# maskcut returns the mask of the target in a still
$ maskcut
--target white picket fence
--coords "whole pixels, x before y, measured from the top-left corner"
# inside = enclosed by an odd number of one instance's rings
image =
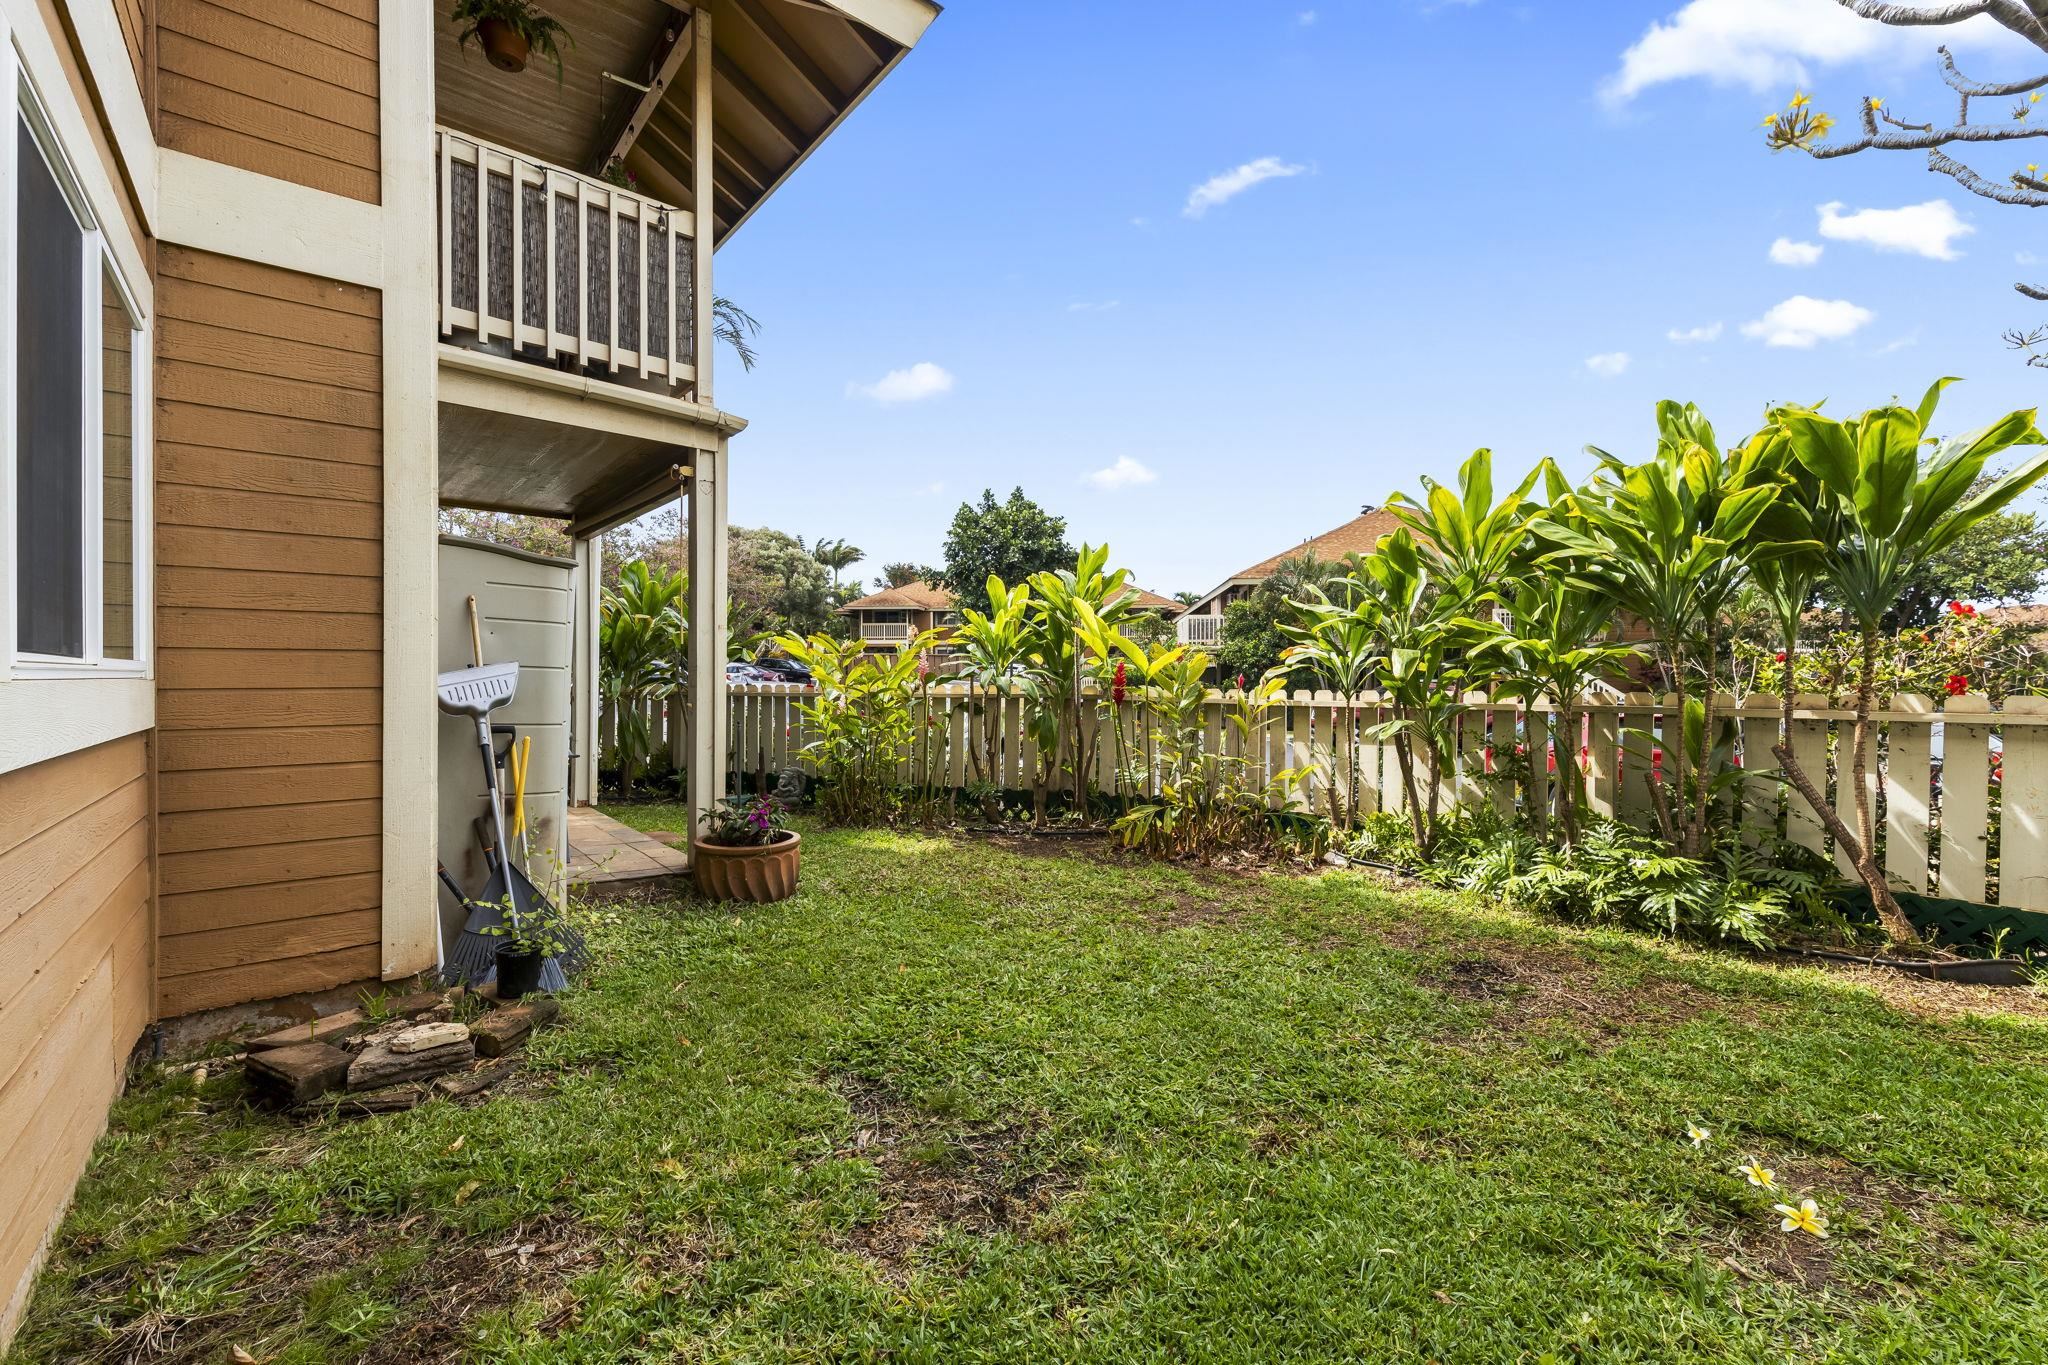
[[[2048,912],[2048,697],[2012,697],[1996,710],[1981,696],[1950,697],[1941,707],[1928,698],[1902,694],[1878,715],[1879,749],[1867,764],[1880,823],[1883,866],[1899,885],[1944,897]],[[1589,804],[1599,814],[1648,822],[1651,797],[1644,776],[1663,756],[1640,732],[1655,732],[1673,699],[1640,695],[1584,706],[1580,737],[1553,744],[1554,710],[1468,693],[1456,756],[1440,776],[1441,804],[1493,802],[1505,809],[1544,799],[1556,777],[1548,768],[1577,754],[1586,769]],[[1331,692],[1297,691],[1267,710],[1247,746],[1223,720],[1230,696],[1211,694],[1206,729],[1209,752],[1243,757],[1259,775],[1302,769],[1285,794],[1290,804],[1326,812],[1355,768],[1358,811],[1401,811],[1406,801],[1392,744],[1375,742],[1367,732],[1391,716],[1374,693],[1345,704]],[[802,703],[817,694],[798,685],[742,684],[729,687],[730,770],[749,786],[772,781],[787,767],[807,768]],[[1808,774],[1829,793],[1850,829],[1856,826],[1851,778],[1852,714],[1805,696],[1796,711],[1790,745]],[[941,789],[967,786],[968,688],[934,687],[920,706],[919,747],[898,761],[905,783],[929,773]],[[1782,712],[1777,697],[1717,700],[1717,712],[1738,724],[1737,762],[1752,772],[1773,773]],[[1744,821],[1781,822],[1789,837],[1823,854],[1832,851],[1825,830],[1800,798],[1771,775],[1747,783]],[[1025,735],[1021,702],[998,700],[1000,786],[1028,789],[1035,747]],[[1140,706],[1125,707],[1129,763],[1156,781],[1150,718]],[[649,719],[658,744],[681,753],[675,708],[653,702]],[[1517,747],[1538,757],[1521,783],[1482,780]],[[1106,719],[1095,752],[1094,783],[1105,792],[1114,786],[1115,755]],[[2000,848],[1994,877],[1988,852],[1994,832]],[[606,716],[603,734],[609,752],[614,718]]]

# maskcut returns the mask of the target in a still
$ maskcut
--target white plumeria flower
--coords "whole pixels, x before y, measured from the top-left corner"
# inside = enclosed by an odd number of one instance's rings
[[[1797,1207],[1782,1203],[1774,1205],[1774,1210],[1781,1215],[1781,1230],[1788,1232],[1800,1230],[1822,1239],[1827,1239],[1829,1220],[1825,1215],[1821,1214],[1815,1201],[1809,1198],[1801,1201]]]
[[[1752,1157],[1749,1162],[1736,1168],[1736,1173],[1744,1175],[1750,1184],[1767,1190],[1776,1188],[1775,1171],[1762,1166]]]
[[[1686,1135],[1691,1141],[1692,1148],[1699,1149],[1705,1146],[1712,1136],[1711,1131],[1694,1123],[1688,1122],[1686,1129]]]

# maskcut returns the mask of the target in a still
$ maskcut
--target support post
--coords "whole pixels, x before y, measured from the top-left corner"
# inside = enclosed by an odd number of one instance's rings
[[[438,715],[435,709],[438,473],[436,246],[432,233],[419,230],[436,215],[434,119],[434,21],[425,6],[381,0],[379,11],[382,290],[381,351],[383,465],[382,476],[381,977],[398,979],[437,965],[436,862]]]
[[[595,535],[573,540],[576,568],[573,578],[575,597],[571,671],[573,702],[571,737],[574,756],[570,776],[570,803],[590,806],[597,801],[601,735],[601,710],[599,630],[603,577],[602,537]]]
[[[692,257],[694,271],[693,294],[695,305],[695,397],[700,406],[713,407],[713,364],[714,294],[712,265],[716,235],[714,186],[713,45],[712,15],[708,8],[698,7],[692,14],[693,113],[692,118],[692,204],[696,236]],[[723,544],[723,521],[719,541]]]
[[[716,450],[698,451],[688,494],[689,590],[690,626],[688,653],[690,679],[686,699],[689,752],[686,782],[691,837],[701,831],[703,816],[726,796],[727,702],[724,670],[727,648],[727,446],[722,440]]]

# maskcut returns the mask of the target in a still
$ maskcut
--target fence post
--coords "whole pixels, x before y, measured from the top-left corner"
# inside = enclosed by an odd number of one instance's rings
[[[1828,704],[1826,698],[1815,694],[1798,694],[1795,698],[1795,712],[1788,744],[1800,767],[1821,793],[1828,795],[1838,810],[1841,802],[1833,793],[1829,778],[1828,721],[1824,714]],[[1828,849],[1828,835],[1819,815],[1811,809],[1805,799],[1795,794],[1788,804],[1787,838],[1824,856]]]
[[[2048,910],[2048,727],[2048,698],[2032,696],[2007,696],[2003,708],[2008,721],[2000,728],[2003,742],[2000,836],[2001,863],[2000,904],[2032,910]]]
[[[1925,893],[1928,887],[1929,832],[1931,825],[1931,736],[1934,717],[1932,700],[1919,694],[1901,693],[1894,696],[1892,704],[1893,719],[1888,723],[1885,783],[1885,868],[1888,876],[1903,880],[1914,892]]]

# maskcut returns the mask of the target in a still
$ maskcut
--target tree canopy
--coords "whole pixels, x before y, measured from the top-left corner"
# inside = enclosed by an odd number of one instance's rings
[[[963,503],[955,514],[944,544],[943,584],[962,597],[978,596],[991,574],[1008,583],[1022,582],[1034,574],[1073,565],[1077,550],[1066,540],[1067,520],[1048,513],[1017,488],[1000,504],[991,490],[985,490],[977,504]]]

